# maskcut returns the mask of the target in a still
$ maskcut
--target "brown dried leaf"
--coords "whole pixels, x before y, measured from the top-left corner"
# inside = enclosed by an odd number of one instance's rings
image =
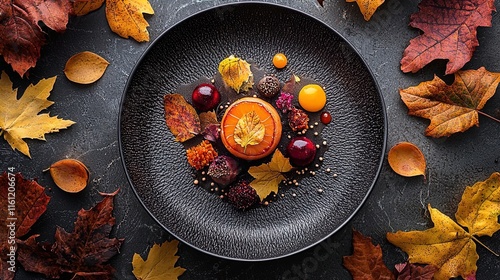
[[[432,280],[435,273],[438,269],[435,266],[431,265],[420,266],[407,262],[406,263],[396,264],[395,267],[397,272],[397,276],[396,280]]]
[[[234,138],[235,142],[245,148],[249,145],[256,145],[262,142],[264,138],[265,134],[265,126],[262,124],[258,115],[255,111],[250,111],[242,116],[238,121],[235,127],[234,134]]]
[[[109,64],[110,63],[100,56],[94,53],[88,51],[84,51],[74,55],[68,60],[65,67],[64,72],[66,76],[70,81],[81,84],[90,84],[96,81],[102,77],[106,69]]]
[[[45,188],[41,186],[35,181],[24,179],[21,173],[13,174],[14,170],[12,169],[8,172],[4,172],[0,177],[0,204],[2,207],[0,210],[0,217],[3,222],[0,226],[0,250],[1,254],[0,275],[0,279],[13,279],[15,270],[9,270],[9,267],[15,267],[15,248],[10,247],[15,244],[14,238],[20,238],[27,234],[31,227],[46,210],[50,197],[45,194]]]
[[[421,175],[425,178],[426,162],[425,158],[423,154],[419,148],[415,145],[409,142],[400,142],[391,148],[388,154],[388,160],[389,164],[393,171],[402,176],[409,177]]]
[[[41,47],[46,43],[46,33],[41,29],[43,25],[57,32],[65,32],[71,10],[71,5],[69,0],[48,1],[41,1],[11,0],[9,1],[0,1],[0,54],[6,62],[12,66],[13,70],[23,77],[30,68],[34,67],[40,56]]]
[[[164,97],[164,102],[165,116],[167,125],[174,136],[176,141],[183,142],[193,138],[201,132],[201,125],[199,117],[196,111],[185,99],[181,94],[166,94]]]
[[[89,279],[111,279],[114,271],[113,267],[107,263],[111,258],[119,252],[123,239],[108,238],[115,223],[115,219],[112,215],[113,207],[113,200],[118,191],[110,194],[102,194],[105,198],[89,210],[82,209],[78,212],[78,216],[72,233],[67,233],[63,228],[57,227],[55,235],[55,242],[52,244],[46,242],[40,243],[36,241],[37,235],[30,236],[26,241],[18,241],[18,260],[26,270],[43,274],[49,278],[59,278],[63,275],[69,274],[78,279],[85,277],[91,277]]]
[[[207,112],[203,112],[199,114],[200,123],[201,129],[201,131],[204,131],[209,125],[216,124],[220,124],[220,123],[217,118],[215,111],[209,111]]]
[[[223,80],[226,85],[232,88],[238,93],[248,91],[253,85],[253,75],[250,68],[250,64],[244,60],[233,55],[231,55],[219,63],[218,70]]]
[[[279,184],[287,178],[282,174],[292,170],[293,168],[289,161],[289,159],[284,157],[280,150],[276,149],[270,162],[262,164],[258,166],[251,166],[248,171],[251,176],[255,178],[251,183],[250,181],[250,186],[255,189],[261,201],[265,198],[272,192],[276,193],[278,192]]]
[[[149,252],[146,261],[139,254],[135,253],[132,261],[133,269],[133,273],[136,278],[142,280],[165,279],[173,280],[176,279],[184,273],[186,269],[179,267],[174,267],[179,257],[175,255],[178,249],[178,240],[173,240],[171,241],[166,241],[162,244],[154,244]]]
[[[353,238],[352,243],[354,248],[353,255],[343,257],[343,264],[349,271],[354,279],[393,280],[396,278],[391,271],[390,271],[384,263],[382,257],[382,251],[380,245],[374,246],[370,237],[367,237],[355,230],[353,230]]]
[[[49,169],[52,178],[57,186],[66,192],[73,193],[79,192],[84,189],[87,185],[89,181],[89,171],[85,165],[81,162],[77,160],[73,159],[63,159],[52,164]]]
[[[449,136],[457,132],[463,132],[475,125],[479,126],[478,110],[482,109],[486,103],[495,93],[500,80],[500,73],[490,72],[483,67],[476,70],[466,70],[455,73],[455,79],[452,85],[448,85],[436,75],[432,81],[421,82],[418,86],[410,87],[406,89],[400,89],[401,98],[409,110],[408,114],[425,118],[430,119],[431,123],[427,128],[425,133],[427,136],[436,137]]]
[[[481,26],[486,27],[491,27],[492,13],[495,9],[494,0],[473,0],[469,1],[455,0],[438,1],[430,0],[424,0],[419,3],[419,11],[411,16],[410,23],[412,27],[420,29],[423,33],[417,37],[411,40],[409,46],[405,49],[401,63],[401,70],[404,72],[416,72],[435,59],[448,59],[445,73],[450,74],[454,73],[461,69],[471,58],[475,49],[479,44],[477,37],[477,27]]]

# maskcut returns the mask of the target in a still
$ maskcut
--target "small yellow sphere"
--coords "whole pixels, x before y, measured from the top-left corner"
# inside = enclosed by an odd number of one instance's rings
[[[301,107],[305,110],[309,112],[317,112],[323,109],[326,103],[326,94],[322,87],[316,84],[308,84],[303,87],[300,91],[298,95],[298,101]]]

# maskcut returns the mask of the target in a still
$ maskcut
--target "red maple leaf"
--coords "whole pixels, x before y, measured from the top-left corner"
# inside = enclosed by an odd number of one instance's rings
[[[111,279],[114,270],[111,265],[107,263],[113,256],[117,254],[124,239],[108,238],[115,223],[115,219],[112,215],[113,207],[113,199],[118,191],[110,194],[102,194],[105,198],[92,208],[88,210],[80,210],[72,233],[68,233],[63,228],[57,227],[55,235],[55,242],[52,244],[45,242],[40,243],[36,241],[37,235],[30,236],[26,241],[18,241],[18,260],[27,271],[37,272],[45,275],[50,278],[59,278],[64,275],[70,275],[74,279]]]
[[[412,14],[410,20],[410,25],[423,31],[422,35],[410,40],[410,45],[405,49],[401,63],[401,70],[404,72],[416,72],[435,59],[448,59],[446,70],[446,74],[451,74],[461,69],[471,58],[475,49],[479,44],[477,37],[477,27],[481,26],[486,27],[491,27],[492,11],[495,11],[494,0],[423,0],[419,5],[419,12]]]
[[[419,266],[412,263],[407,262],[405,263],[396,264],[395,266],[397,273],[397,280],[432,280],[433,277],[438,268],[432,265]]]
[[[17,73],[22,76],[31,68],[35,66],[37,61],[40,56],[40,50],[45,41],[45,33],[39,24],[40,21],[49,28],[57,32],[65,31],[71,9],[70,0],[2,0],[0,4],[0,53],[6,62],[10,64]]]
[[[0,249],[1,253],[0,274],[0,279],[13,279],[15,268],[15,251],[16,239],[21,237],[27,234],[31,227],[46,210],[50,197],[45,194],[45,188],[39,185],[37,182],[25,179],[20,173],[16,174],[4,172],[0,177],[0,203],[1,207],[0,212],[1,221],[5,221],[0,225]]]
[[[353,279],[367,279],[390,280],[394,280],[395,278],[394,274],[390,271],[384,263],[382,257],[382,251],[380,245],[374,246],[370,237],[365,236],[356,230],[353,230],[353,239],[352,241],[354,249],[353,255],[343,257],[343,264],[349,271],[353,277]]]

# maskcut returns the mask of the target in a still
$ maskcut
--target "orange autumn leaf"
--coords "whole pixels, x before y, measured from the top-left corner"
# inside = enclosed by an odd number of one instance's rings
[[[448,0],[444,1],[422,0],[419,5],[419,11],[411,16],[410,21],[410,25],[415,28],[422,30],[422,34],[415,38],[410,40],[409,46],[405,49],[401,62],[401,70],[404,72],[416,72],[432,61],[438,59],[447,59],[446,74],[454,73],[461,69],[471,58],[475,49],[479,44],[477,37],[477,26],[490,27],[492,19],[492,11],[495,11],[494,0],[471,0],[465,2],[461,0]]]
[[[355,230],[353,230],[353,238],[352,243],[354,248],[353,255],[343,257],[343,264],[349,271],[353,277],[353,279],[366,279],[389,280],[395,279],[394,275],[383,262],[381,245],[373,245],[371,238],[366,236]]]
[[[491,236],[500,229],[498,218],[500,214],[500,173],[495,171],[487,180],[475,183],[472,187],[467,187],[464,192],[455,215],[457,222],[429,205],[428,207],[434,227],[423,231],[418,231],[387,233],[387,239],[393,244],[399,247],[409,255],[409,262],[414,263],[430,264],[439,268],[434,276],[434,280],[444,280],[460,276],[465,279],[475,276],[477,269],[476,263],[479,257],[476,251],[476,236],[486,235]],[[490,250],[494,255],[499,255]]]
[[[111,30],[123,38],[127,38],[131,37],[139,42],[144,42],[149,41],[149,34],[147,30],[149,24],[144,18],[143,14],[154,14],[154,10],[148,0],[74,0],[73,4],[73,10],[76,16],[80,16],[85,15],[93,11],[99,9],[106,1],[106,17]]]
[[[139,254],[135,253],[134,254],[132,262],[134,276],[138,279],[142,280],[165,279],[173,280],[176,279],[184,273],[186,269],[175,265],[179,258],[176,254],[178,250],[178,245],[179,243],[176,239],[171,241],[167,241],[162,244],[154,244],[150,250],[146,259],[144,260]]]
[[[131,37],[139,42],[149,41],[149,34],[147,30],[149,24],[144,18],[143,14],[154,14],[154,11],[148,0],[106,0],[106,17],[111,30],[123,38],[127,38]]]
[[[66,76],[70,81],[81,84],[90,84],[96,81],[102,77],[105,71],[109,64],[110,63],[100,56],[92,52],[86,51],[75,54],[67,61],[64,71]]]
[[[366,21],[369,21],[379,6],[381,6],[384,2],[384,0],[346,0],[346,2],[356,2],[358,6]]]
[[[388,160],[389,164],[393,171],[402,176],[409,177],[421,175],[425,178],[426,162],[425,158],[423,154],[417,146],[409,142],[400,142],[391,148],[388,154]]]
[[[51,116],[47,113],[37,114],[41,111],[46,109],[51,106],[54,102],[47,100],[56,80],[56,77],[40,80],[37,84],[28,86],[21,97],[17,99],[17,89],[12,89],[12,83],[6,73],[3,71],[0,79],[0,114],[3,118],[0,118],[0,133],[14,150],[18,150],[26,156],[31,157],[28,145],[23,139],[32,139],[45,140],[45,134],[50,133],[57,132],[70,126],[75,123],[73,121],[61,119],[56,116]]]
[[[85,165],[81,162],[75,159],[64,159],[56,162],[51,165],[49,169],[52,178],[57,186],[65,192],[74,193],[80,192],[82,190],[86,187],[89,181],[89,171]]]
[[[478,110],[482,109],[487,101],[494,95],[500,79],[500,73],[489,72],[483,67],[477,70],[466,70],[455,73],[455,80],[452,85],[448,85],[436,75],[432,81],[423,82],[416,86],[405,89],[400,89],[400,95],[409,110],[408,114],[429,119],[432,121],[426,130],[424,134],[435,138],[452,135],[453,133],[465,131],[471,127],[479,125],[478,114]]]
[[[167,125],[174,136],[176,141],[183,142],[193,138],[201,132],[201,126],[199,117],[196,111],[185,99],[181,94],[166,94],[164,97],[164,104],[165,116]]]

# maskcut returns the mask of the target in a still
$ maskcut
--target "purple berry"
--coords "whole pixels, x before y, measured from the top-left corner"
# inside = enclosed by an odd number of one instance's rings
[[[221,97],[218,91],[212,84],[205,83],[199,85],[193,90],[192,97],[192,102],[194,107],[198,110],[203,112],[211,110],[215,108],[220,102]]]
[[[292,164],[298,166],[305,166],[309,164],[314,160],[316,153],[316,146],[311,140],[304,136],[300,136],[292,139],[287,147],[287,153],[289,157]]]

